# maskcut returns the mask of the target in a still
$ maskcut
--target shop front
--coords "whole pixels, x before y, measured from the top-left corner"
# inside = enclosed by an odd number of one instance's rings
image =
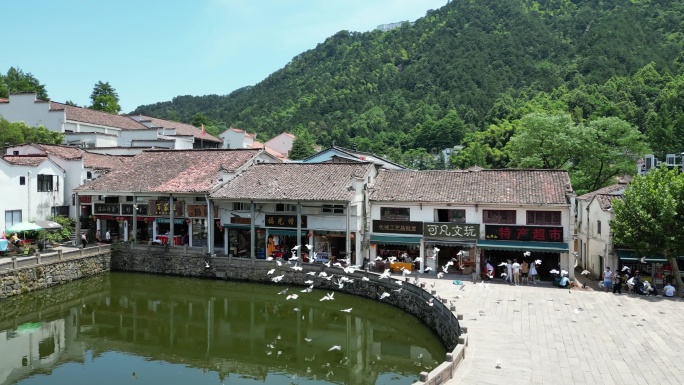
[[[302,246],[300,253],[304,262],[310,261],[307,254],[308,250],[304,245],[309,244],[311,234],[307,227],[307,215],[301,215],[300,230],[300,239],[297,238],[297,215],[275,214],[267,214],[265,217],[265,225],[267,234],[265,240],[266,248],[265,252],[260,253],[257,251],[257,258],[264,258],[267,256],[274,258],[280,258],[287,260],[293,256],[292,249],[296,246]],[[264,245],[264,241],[259,241],[256,245]]]
[[[619,261],[619,265],[615,271],[621,271],[625,266],[630,269],[629,275],[631,276],[638,270],[642,276],[642,280],[646,280],[653,284],[657,288],[662,288],[668,280],[673,280],[673,273],[671,265],[663,255],[655,255],[645,256],[638,254],[635,250],[618,248],[616,250]],[[684,268],[684,257],[678,257],[678,264],[680,269]],[[684,271],[680,270],[679,274],[684,276]]]
[[[549,272],[554,269],[559,270],[563,269],[569,271],[569,262],[567,257],[569,251],[568,244],[563,241],[563,227],[547,226],[486,225],[485,226],[485,239],[477,240],[477,246],[481,274],[488,260],[495,268],[495,277],[499,277],[501,273],[505,271],[505,267],[497,266],[508,259],[512,261],[517,260],[520,264],[524,260],[530,263],[539,259],[542,263],[536,267],[540,280],[551,280],[554,276]],[[524,256],[524,252],[530,252],[530,256]]]
[[[376,270],[381,270],[392,267],[383,262],[376,262],[375,259],[380,256],[384,261],[389,257],[394,257],[399,265],[395,266],[406,268],[410,270],[421,269],[423,253],[421,251],[421,246],[423,230],[423,222],[409,221],[373,220],[372,225],[373,231],[370,236],[370,260]],[[380,267],[380,263],[385,264]]]
[[[477,270],[475,254],[475,246],[480,233],[480,224],[467,224],[436,222],[425,222],[423,225],[423,240],[425,249],[426,261],[426,266],[431,268],[434,271],[440,270],[450,261],[455,261],[448,271],[458,271],[464,274],[470,274]],[[436,258],[430,258],[436,254],[434,253],[437,248],[439,251]]]

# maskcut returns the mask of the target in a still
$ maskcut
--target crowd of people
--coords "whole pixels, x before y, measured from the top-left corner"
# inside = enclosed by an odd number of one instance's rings
[[[625,267],[620,271],[611,271],[610,267],[606,267],[602,275],[602,279],[601,283],[607,293],[611,289],[613,294],[622,294],[623,285],[629,292],[637,295],[658,296],[658,289],[649,281],[644,279],[639,270],[635,270],[633,275],[630,276],[630,269]],[[663,296],[668,297],[675,297],[676,290],[669,281],[663,288]]]

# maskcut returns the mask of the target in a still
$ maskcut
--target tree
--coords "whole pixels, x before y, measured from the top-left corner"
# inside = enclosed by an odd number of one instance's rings
[[[623,199],[613,199],[612,207],[615,213],[615,219],[610,222],[611,229],[613,233],[614,244],[631,248],[642,255],[654,255],[661,254],[666,257],[671,268],[680,296],[684,287],[679,271],[677,257],[684,254],[684,239],[681,235],[681,230],[684,226],[684,175],[677,170],[655,169],[642,177],[635,177],[630,185],[624,191]]]
[[[27,125],[23,122],[10,122],[1,117],[0,118],[0,143],[7,145],[14,145],[26,143],[63,144],[63,134],[59,132],[53,132],[42,126],[34,128]]]
[[[208,125],[209,121],[206,116],[202,113],[201,112],[197,112],[193,117],[191,124],[196,127],[199,128],[203,125]]]
[[[118,114],[121,110],[119,103],[119,98],[117,93],[113,87],[107,82],[98,81],[98,82],[94,87],[93,91],[90,96],[92,104],[89,108],[95,110],[102,111],[114,114]]]
[[[315,152],[314,146],[315,142],[312,136],[305,129],[301,129],[296,133],[296,137],[293,142],[292,147],[287,157],[292,160],[300,160],[308,157],[314,154]]]
[[[0,75],[0,97],[8,97],[9,93],[32,92],[36,93],[38,99],[48,101],[50,100],[44,85],[43,85],[30,73],[25,73],[20,69],[10,67],[5,76]]]

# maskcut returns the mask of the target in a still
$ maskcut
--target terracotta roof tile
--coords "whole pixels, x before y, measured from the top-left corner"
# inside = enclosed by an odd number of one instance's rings
[[[0,98],[0,103],[9,103],[9,99],[4,98]]]
[[[612,208],[612,203],[614,199],[618,199],[621,200],[623,199],[623,195],[604,194],[599,194],[597,195],[596,196],[596,200],[597,198],[600,208],[604,211],[606,211]]]
[[[351,183],[354,178],[363,178],[375,167],[369,163],[349,164],[319,164],[285,163],[283,164],[258,164],[251,167],[233,179],[227,184],[211,194],[213,198],[241,200],[248,199],[267,200],[334,201],[338,202],[351,200],[356,192],[350,189]]]
[[[620,183],[611,185],[577,197],[576,200],[591,200],[594,196],[602,194],[620,193],[628,185],[625,183]]]
[[[10,164],[20,166],[28,166],[35,167],[39,165],[48,159],[46,155],[6,155],[1,158],[5,161]]]
[[[483,203],[502,204],[568,204],[568,196],[572,191],[568,174],[565,170],[545,170],[505,169],[503,170],[482,170],[432,171],[394,170],[381,170],[371,190],[370,200],[375,201],[418,202],[451,202],[469,204]]]
[[[94,170],[113,170],[118,169],[122,167],[126,164],[127,160],[131,158],[130,156],[118,156],[92,153],[84,151],[83,155],[84,163],[84,167],[91,168]]]
[[[196,138],[213,142],[222,142],[221,140],[207,133],[202,136],[201,129],[189,124],[178,122],[142,115],[135,115],[142,117],[142,120],[149,121],[155,125],[161,127],[168,128],[172,128],[176,130],[176,134],[180,135],[193,136]]]
[[[31,145],[41,150],[47,154],[56,156],[66,160],[71,160],[80,159],[84,151],[78,147],[74,146],[62,145],[40,144],[33,144]]]
[[[90,191],[114,191],[171,193],[190,192],[208,192],[217,182],[221,175],[221,170],[233,172],[258,155],[259,150],[147,150],[125,161],[125,166],[111,172],[104,176],[80,186],[77,190],[85,192]]]
[[[147,129],[147,127],[126,116],[113,114],[108,113],[75,106],[70,106],[65,104],[54,102],[50,102],[50,110],[64,110],[66,113],[66,119],[68,120],[94,124],[111,127],[119,128],[125,130],[134,130]]]

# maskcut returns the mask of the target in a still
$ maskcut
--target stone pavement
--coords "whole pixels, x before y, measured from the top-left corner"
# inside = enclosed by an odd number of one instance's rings
[[[496,280],[486,285],[467,282],[460,276],[450,274],[441,279],[424,275],[420,278],[429,290],[433,282],[439,296],[454,302],[458,313],[463,315],[462,327],[467,327],[469,340],[464,360],[457,369],[455,378],[448,381],[448,385],[467,384],[547,384],[551,385],[574,384],[629,384],[650,385],[679,384],[684,382],[684,361],[678,354],[684,350],[684,302],[662,297],[648,297],[625,294],[617,295],[586,289],[560,289],[545,283],[537,285],[512,286]],[[464,290],[451,282],[456,278],[465,281]],[[501,361],[501,368],[496,368],[496,360]]]

